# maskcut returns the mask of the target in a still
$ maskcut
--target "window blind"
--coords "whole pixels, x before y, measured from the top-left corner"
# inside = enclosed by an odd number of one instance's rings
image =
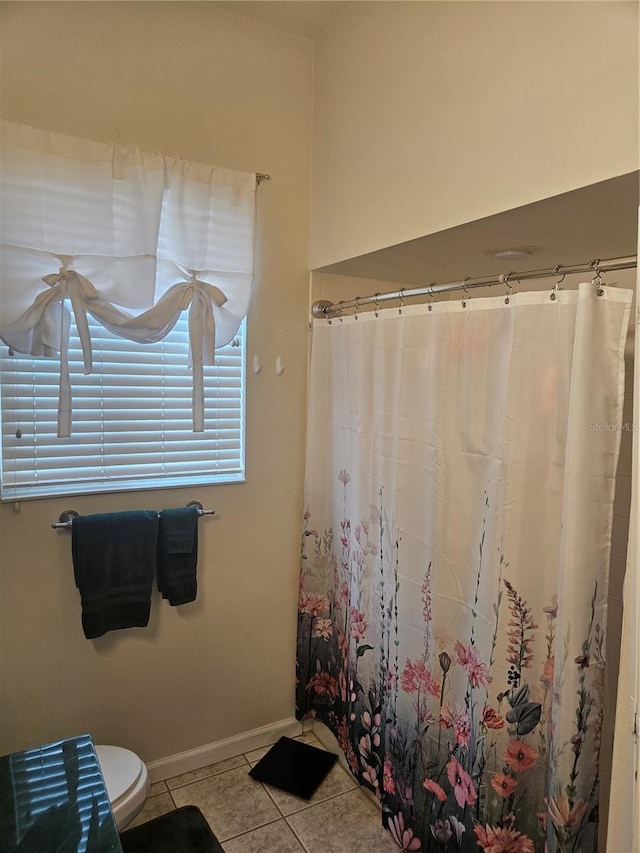
[[[192,377],[188,363],[189,345],[187,312],[183,313],[170,336],[155,344],[140,344],[115,336],[89,316],[95,371],[84,376],[81,344],[73,321],[70,334],[69,361],[73,400],[73,435],[62,439],[57,436],[59,359],[36,359],[1,348],[0,359],[2,422],[2,500],[13,500],[36,497],[145,489],[244,481],[245,351],[245,322],[231,342],[216,351],[215,365],[204,367],[204,433],[192,432]]]

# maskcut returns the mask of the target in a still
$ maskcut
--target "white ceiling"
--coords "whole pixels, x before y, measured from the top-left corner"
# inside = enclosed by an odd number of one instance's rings
[[[313,39],[323,31],[350,3],[339,0],[218,0],[216,5],[228,11],[284,31]]]

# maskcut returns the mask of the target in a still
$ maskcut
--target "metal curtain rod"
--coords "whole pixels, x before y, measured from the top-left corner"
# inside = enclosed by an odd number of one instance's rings
[[[319,319],[323,319],[340,314],[345,309],[353,308],[357,309],[366,304],[375,304],[395,300],[403,301],[409,297],[432,296],[444,292],[500,284],[506,284],[513,279],[518,281],[550,277],[561,273],[563,278],[567,275],[592,271],[596,276],[610,271],[637,267],[637,256],[628,256],[604,260],[594,259],[588,263],[566,266],[559,264],[552,268],[521,272],[512,271],[496,276],[472,278],[468,277],[461,281],[436,284],[414,288],[401,288],[397,291],[380,293],[334,303],[329,300],[318,300],[312,304],[312,317]]]
[[[256,181],[258,185],[258,186],[262,183],[260,182],[267,180],[271,180],[271,176],[268,174],[257,172],[256,175]]]

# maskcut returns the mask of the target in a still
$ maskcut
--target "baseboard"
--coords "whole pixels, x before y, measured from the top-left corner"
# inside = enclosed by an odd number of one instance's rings
[[[290,718],[205,745],[148,763],[147,767],[151,783],[160,781],[213,764],[274,743],[282,736],[294,737],[303,733],[303,724],[293,718]]]

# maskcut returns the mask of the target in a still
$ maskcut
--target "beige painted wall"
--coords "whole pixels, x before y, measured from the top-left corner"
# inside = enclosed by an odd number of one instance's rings
[[[0,505],[0,753],[89,730],[97,740],[131,747],[148,762],[293,716],[296,609],[302,491],[307,334],[312,42],[236,17],[206,2],[0,3],[2,66],[1,109],[6,118],[88,138],[132,145],[226,167],[269,172],[274,179],[260,187],[257,291],[248,328],[248,353],[259,353],[265,368],[259,377],[248,371],[247,483],[230,486],[23,502],[17,515],[11,505]],[[88,642],[81,632],[79,598],[73,582],[69,533],[53,531],[49,526],[68,505],[83,513],[184,504],[195,497],[219,514],[200,522],[199,596],[196,604],[174,609],[154,598],[149,628],[115,632]],[[282,356],[286,372],[278,378],[273,367],[277,354]]]
[[[394,2],[355,2],[316,40],[314,80],[314,130],[311,262],[312,269],[444,229],[638,169],[638,2]]]
[[[632,403],[626,406],[635,428],[627,445],[627,468],[630,478],[625,491],[629,494],[631,523],[629,531],[625,581],[621,594],[624,604],[624,616],[621,628],[621,644],[613,753],[613,766],[609,818],[609,829],[607,851],[628,851],[634,853],[640,852],[640,807],[637,769],[640,756],[637,725],[638,676],[640,672],[638,656],[638,632],[640,627],[638,588],[638,479],[640,473],[638,427],[640,420],[640,352],[635,348],[633,384],[627,390],[628,396],[633,396]],[[640,290],[640,271],[636,273],[636,303]],[[635,312],[636,330],[640,318]]]

